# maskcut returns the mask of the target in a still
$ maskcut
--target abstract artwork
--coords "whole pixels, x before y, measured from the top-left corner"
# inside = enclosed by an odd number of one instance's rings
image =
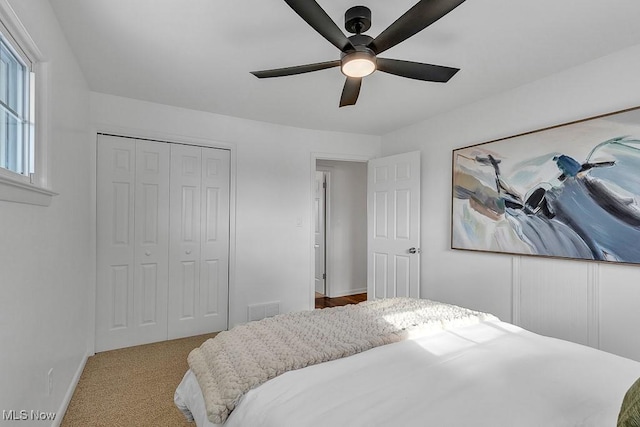
[[[640,263],[640,109],[633,109],[459,149],[453,150],[453,171],[451,248],[458,249],[627,263]]]

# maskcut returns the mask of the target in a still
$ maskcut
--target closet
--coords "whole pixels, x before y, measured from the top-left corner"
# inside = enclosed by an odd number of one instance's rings
[[[228,150],[99,134],[97,146],[97,267],[96,312],[96,352],[223,330],[228,327],[229,229],[230,155]]]

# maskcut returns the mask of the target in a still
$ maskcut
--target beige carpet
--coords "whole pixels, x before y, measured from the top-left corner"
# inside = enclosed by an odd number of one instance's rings
[[[184,426],[195,427],[194,423],[189,423],[175,406],[173,400],[175,389],[181,380],[188,367],[186,359],[189,352],[215,334],[198,336],[99,353],[89,358],[62,422],[62,427],[91,426],[166,426],[177,427]]]

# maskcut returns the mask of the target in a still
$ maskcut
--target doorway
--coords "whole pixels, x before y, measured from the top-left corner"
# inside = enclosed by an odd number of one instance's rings
[[[327,295],[326,282],[326,236],[327,223],[331,220],[327,216],[327,202],[328,182],[330,179],[330,172],[323,170],[316,170],[315,175],[314,215],[314,243],[315,265],[315,287],[314,285],[316,299]]]
[[[315,165],[313,205],[314,213],[314,291],[316,297],[337,298],[367,293],[367,288],[367,170],[367,162],[317,159]]]

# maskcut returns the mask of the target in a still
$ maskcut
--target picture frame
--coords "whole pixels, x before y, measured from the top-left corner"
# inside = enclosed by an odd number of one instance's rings
[[[451,249],[631,264],[640,264],[640,107],[638,107],[456,149],[452,153]]]

